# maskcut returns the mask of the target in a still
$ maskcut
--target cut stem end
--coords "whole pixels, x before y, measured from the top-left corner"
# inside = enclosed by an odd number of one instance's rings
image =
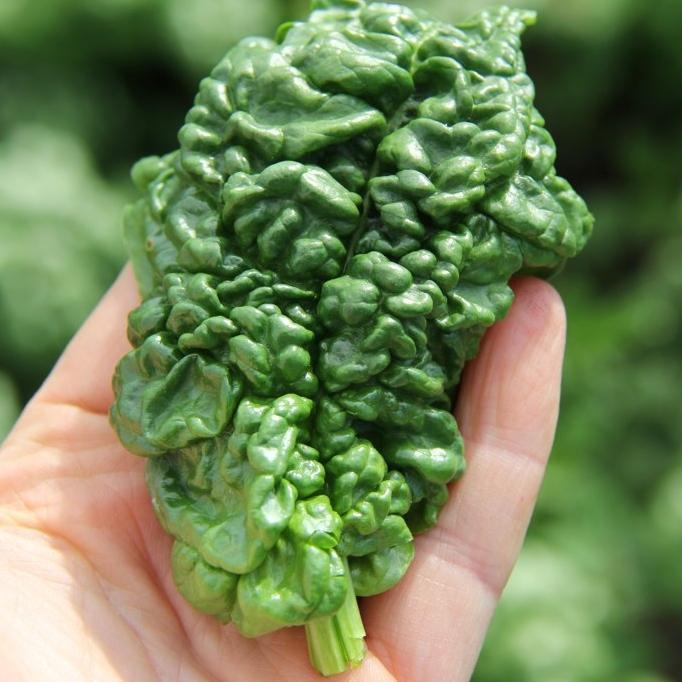
[[[312,664],[322,675],[327,676],[338,674],[355,667],[359,666],[364,658],[366,648],[364,643],[365,631],[352,584],[349,577],[348,584],[348,589],[345,600],[339,611],[333,615],[312,620],[305,625],[310,660]]]

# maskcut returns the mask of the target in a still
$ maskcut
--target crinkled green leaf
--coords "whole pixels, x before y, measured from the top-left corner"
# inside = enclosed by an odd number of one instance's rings
[[[354,588],[358,596],[369,596],[380,593],[394,586],[403,576],[414,556],[414,545],[411,541],[403,544],[396,544],[360,557],[353,558],[350,562],[350,570]]]
[[[144,302],[129,318],[129,337],[135,348],[117,368],[112,420],[127,447],[150,458],[147,478],[157,516],[177,541],[173,555],[174,577],[182,593],[196,606],[252,636],[342,612],[353,595],[386,591],[402,577],[414,555],[413,534],[432,527],[448,497],[448,483],[464,471],[463,443],[451,410],[451,393],[486,329],[505,315],[514,298],[508,279],[521,270],[550,274],[581,249],[593,225],[584,203],[554,171],[555,147],[533,102],[533,86],[524,70],[519,37],[535,15],[507,8],[486,11],[454,28],[395,4],[319,1],[309,21],[286,25],[275,41],[257,38],[243,39],[204,80],[179,136],[180,150],[139,162],[132,175],[143,196],[126,214],[127,236]]]

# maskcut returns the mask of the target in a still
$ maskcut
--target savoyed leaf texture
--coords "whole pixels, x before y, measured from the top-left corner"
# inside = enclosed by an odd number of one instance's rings
[[[179,135],[180,149],[165,156],[142,159],[132,172],[143,197],[126,212],[126,235],[144,302],[129,317],[130,352],[117,367],[112,422],[127,449],[148,458],[147,479],[158,519],[176,539],[171,562],[177,587],[192,604],[252,636],[334,615],[355,594],[365,596],[386,591],[402,577],[414,556],[413,535],[433,526],[448,495],[447,486],[464,468],[462,441],[450,407],[465,362],[474,356],[484,330],[505,315],[514,297],[507,282],[514,273],[552,274],[583,247],[594,222],[585,204],[554,170],[555,146],[533,104],[534,92],[520,49],[520,35],[534,20],[534,13],[504,8],[486,11],[455,27],[397,5],[341,0],[318,2],[308,21],[282,26],[275,41],[251,37],[234,46],[204,81]]]

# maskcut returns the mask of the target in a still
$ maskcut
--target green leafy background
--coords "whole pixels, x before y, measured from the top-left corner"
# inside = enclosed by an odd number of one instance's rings
[[[561,418],[552,461],[525,548],[502,601],[476,673],[475,680],[651,682],[682,679],[682,329],[682,35],[682,3],[677,0],[530,0],[516,4],[539,10],[539,23],[523,37],[529,72],[537,86],[537,103],[558,146],[558,169],[585,197],[598,222],[589,247],[556,280],[568,307],[569,331]],[[0,361],[0,438],[8,431],[20,407],[38,386],[63,346],[117,272],[124,259],[120,222],[122,207],[133,193],[127,170],[138,156],[171,150],[199,80],[235,40],[247,34],[271,34],[281,21],[305,15],[305,2],[285,0],[1,0],[0,5]],[[491,3],[484,0],[413,0],[411,7],[424,7],[444,20],[456,20]]]

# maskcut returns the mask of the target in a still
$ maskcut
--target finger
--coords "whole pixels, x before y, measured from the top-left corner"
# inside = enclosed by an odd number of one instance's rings
[[[129,311],[138,304],[139,300],[132,270],[128,264],[71,341],[36,396],[36,401],[56,402],[72,404],[91,412],[106,414],[113,400],[111,381],[116,363],[130,348],[126,335],[127,316]]]
[[[475,664],[492,612],[520,549],[550,451],[558,412],[560,380],[565,334],[565,314],[560,298],[550,285],[531,277],[515,282],[516,299],[507,318],[486,333],[478,358],[467,367],[456,412],[464,438],[468,468],[462,480],[456,485],[435,529],[417,539],[416,559],[404,579],[394,589],[362,605],[373,649],[395,674],[406,680],[468,680]]]

